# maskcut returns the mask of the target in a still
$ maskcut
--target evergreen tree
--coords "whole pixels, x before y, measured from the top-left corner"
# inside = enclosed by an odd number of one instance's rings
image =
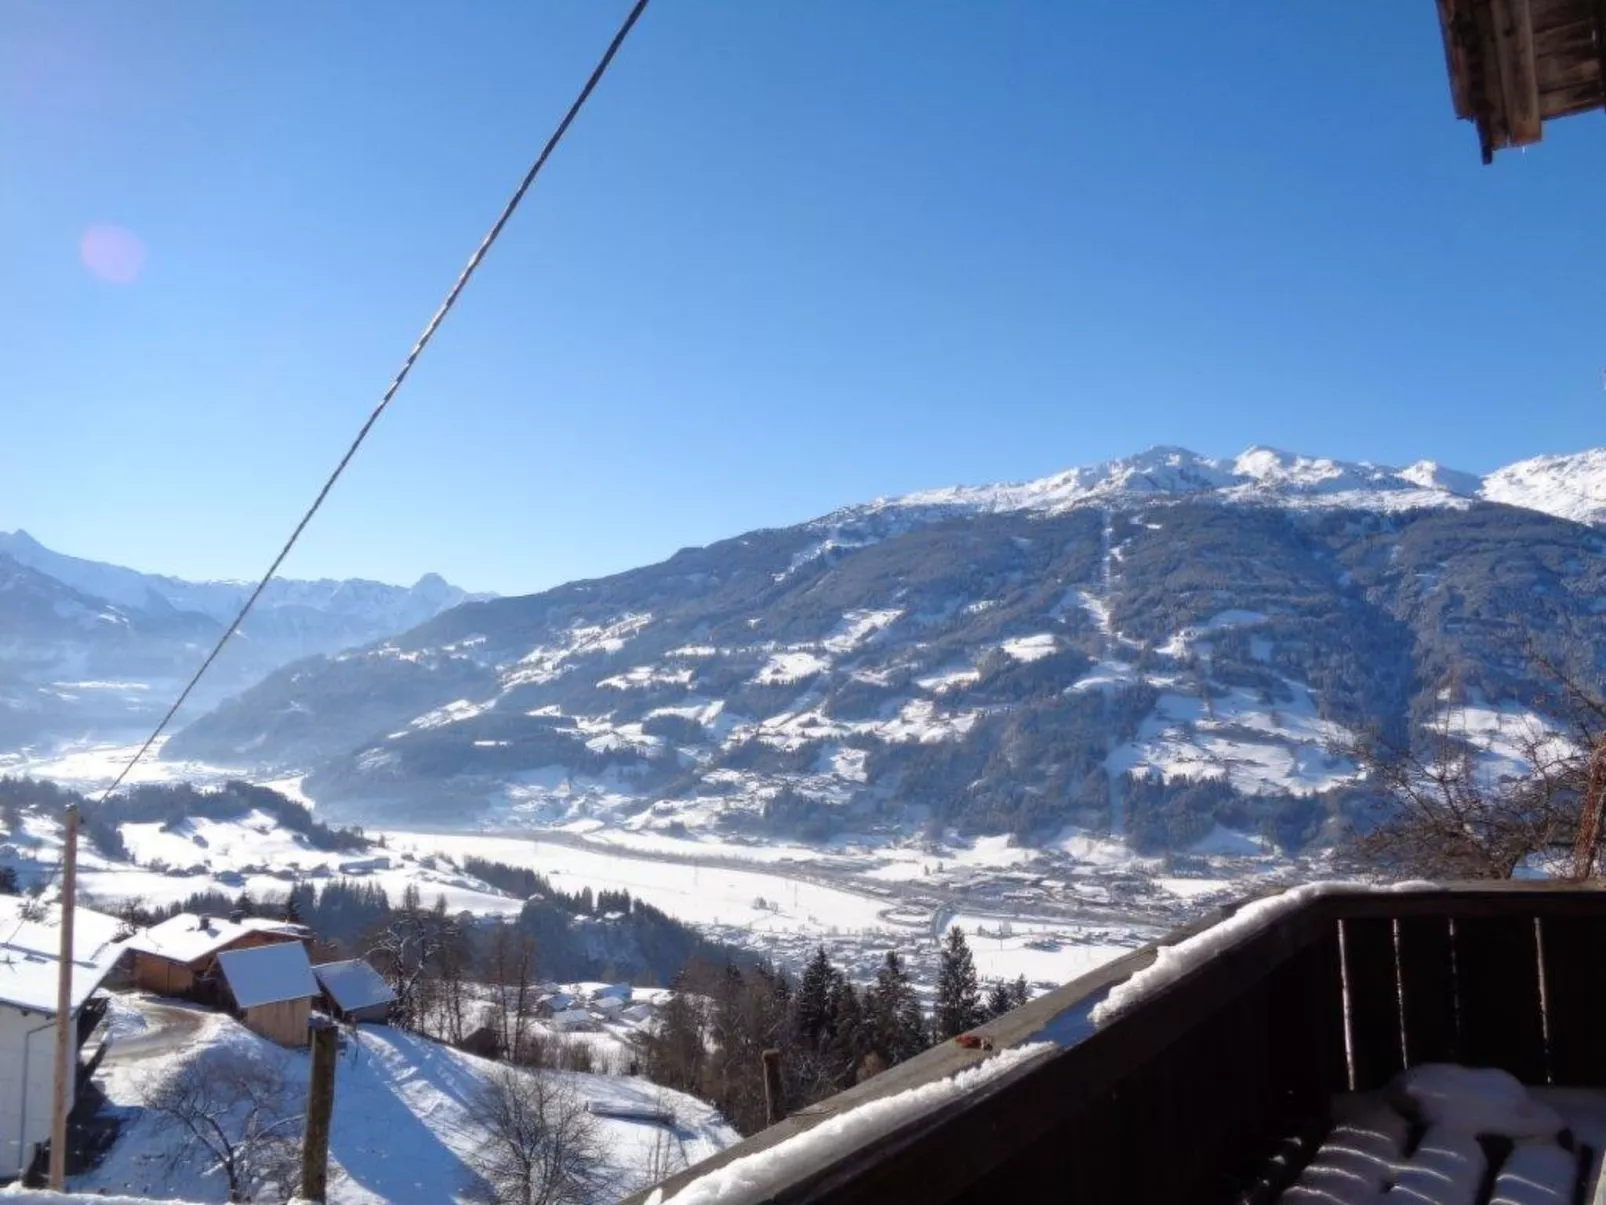
[[[925,1049],[928,1044],[925,1022],[920,1009],[919,1000],[896,952],[889,951],[873,985],[866,994],[865,1009],[872,1047],[886,1064],[891,1065],[905,1060]]]
[[[865,1019],[859,993],[852,983],[843,978],[837,978],[832,999],[833,1030],[828,1049],[829,1060],[838,1088],[847,1088],[857,1082],[859,1067],[873,1049],[870,1028]]]
[[[794,1001],[795,1030],[800,1043],[807,1048],[818,1049],[822,1043],[822,1039],[830,1036],[833,1016],[833,997],[840,974],[832,965],[821,944],[805,968]]]
[[[937,1041],[948,1040],[974,1027],[982,1016],[978,982],[972,956],[961,929],[956,924],[949,931],[940,959],[933,1021]]]
[[[1027,981],[1022,973],[1017,979],[1011,990],[1012,1007],[1019,1007],[1030,1002],[1031,996]]]
[[[1015,1006],[1013,992],[1007,984],[1000,980],[993,983],[988,992],[985,1004],[985,1015],[989,1019],[1001,1016],[1012,1010]]]

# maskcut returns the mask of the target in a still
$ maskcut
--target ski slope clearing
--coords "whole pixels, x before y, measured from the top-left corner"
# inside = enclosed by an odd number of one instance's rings
[[[498,1064],[387,1027],[364,1025],[345,1046],[336,1071],[336,1100],[331,1139],[330,1205],[376,1205],[466,1201],[479,1181],[471,1169],[471,1155],[487,1139],[473,1112],[474,1097]],[[199,1202],[225,1201],[228,1190],[220,1172],[195,1162],[173,1163],[172,1124],[141,1109],[147,1088],[197,1060],[222,1060],[232,1055],[281,1062],[288,1086],[287,1113],[299,1113],[306,1094],[307,1053],[286,1051],[257,1037],[224,1015],[196,1013],[193,1025],[174,1027],[172,1006],[137,997],[118,997],[117,1009],[140,1015],[152,1032],[111,1053],[95,1080],[127,1121],[101,1167],[70,1180],[72,1191],[184,1197]],[[653,1161],[669,1151],[672,1172],[728,1147],[738,1137],[709,1105],[638,1079],[552,1072],[573,1085],[583,1099],[609,1114],[597,1118],[610,1200],[650,1184]],[[669,1125],[623,1118],[656,1111],[673,1114]]]

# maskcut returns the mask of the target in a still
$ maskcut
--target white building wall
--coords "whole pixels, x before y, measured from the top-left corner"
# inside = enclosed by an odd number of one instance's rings
[[[36,1012],[26,1012],[10,1005],[0,1004],[0,1181],[17,1177],[26,1168],[36,1144],[49,1140],[53,1086],[54,1023],[50,1016]],[[70,1107],[77,1074],[72,1075],[68,1086]]]

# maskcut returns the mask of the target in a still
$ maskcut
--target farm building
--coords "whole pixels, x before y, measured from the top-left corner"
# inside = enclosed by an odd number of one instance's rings
[[[596,1020],[587,1010],[577,1008],[554,1013],[550,1019],[551,1026],[561,1032],[572,1032],[595,1029]]]
[[[0,1030],[0,1181],[18,1176],[33,1162],[37,1146],[49,1140],[53,1078],[53,1041],[60,960],[60,907],[35,905],[37,912],[24,911],[32,902],[18,897],[0,896]],[[124,947],[114,941],[120,923],[114,918],[80,907],[74,913],[74,967],[70,996],[72,1012],[78,1019],[76,1037],[80,1045],[102,1012],[89,998],[123,954]],[[76,1076],[68,1078],[69,1106],[76,1086]]]
[[[354,1022],[385,1022],[396,999],[395,993],[374,968],[361,958],[322,964],[313,967],[313,974],[321,990],[323,1005],[330,1014],[339,1020]]]
[[[217,956],[225,950],[238,950],[304,939],[307,933],[303,927],[265,918],[228,918],[182,913],[132,936],[126,946],[133,951],[133,983],[140,989],[167,996],[205,996]]]
[[[282,942],[277,944],[224,951],[217,956],[217,974],[222,992],[244,1024],[258,1034],[285,1046],[305,1046],[308,1042],[308,1025],[312,1003],[320,993],[304,946],[299,942]]]
[[[576,997],[568,992],[554,991],[542,995],[537,999],[536,1006],[538,1014],[545,1017],[551,1017],[577,1007]]]

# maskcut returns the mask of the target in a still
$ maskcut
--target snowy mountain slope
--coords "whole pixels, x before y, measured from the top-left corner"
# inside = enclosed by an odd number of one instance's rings
[[[1482,496],[1490,500],[1527,508],[1589,524],[1606,523],[1606,449],[1593,449],[1572,455],[1542,456],[1520,462],[1496,471],[1483,480]]]
[[[1321,834],[1356,795],[1355,769],[1340,747],[1374,727],[1399,738],[1442,709],[1446,688],[1495,706],[1540,707],[1546,685],[1523,656],[1526,644],[1606,637],[1598,596],[1606,586],[1606,536],[1563,518],[1477,499],[1473,481],[1427,461],[1400,471],[1253,450],[1228,463],[1164,449],[1027,486],[935,493],[848,509],[797,527],[748,533],[638,570],[524,597],[465,604],[391,640],[285,669],[181,731],[163,755],[308,773],[304,788],[334,814],[389,825],[598,825],[640,833],[714,832],[816,843],[835,835],[959,830],[1047,840],[1068,824],[1130,836],[1141,848],[1184,847],[1222,825],[1297,846]]]
[[[469,1200],[478,1183],[471,1165],[487,1134],[474,1115],[474,1098],[498,1064],[387,1027],[364,1024],[339,1061],[331,1143],[331,1205],[378,1205]],[[287,1087],[286,1115],[299,1112],[306,1093],[307,1057],[305,1051],[285,1051],[262,1040],[225,1015],[195,1012],[135,996],[117,997],[117,1021],[129,1037],[115,1045],[95,1080],[125,1124],[103,1163],[92,1172],[70,1178],[70,1190],[182,1196],[197,1201],[227,1200],[227,1187],[218,1171],[198,1161],[173,1162],[174,1126],[140,1108],[146,1089],[194,1063],[226,1066],[233,1058],[270,1061],[282,1067]],[[737,1134],[705,1103],[634,1078],[553,1072],[587,1104],[594,1102],[611,1115],[596,1117],[606,1200],[618,1199],[661,1178],[664,1161],[674,1172],[737,1141]],[[624,1118],[663,1110],[674,1116],[669,1124]]]
[[[220,634],[252,587],[236,582],[193,583],[57,554],[21,531],[0,534],[0,748],[83,735],[123,733],[147,721]],[[409,589],[364,581],[273,581],[205,686],[202,699],[217,700],[296,658],[358,645],[416,625],[471,596],[430,574]]]

